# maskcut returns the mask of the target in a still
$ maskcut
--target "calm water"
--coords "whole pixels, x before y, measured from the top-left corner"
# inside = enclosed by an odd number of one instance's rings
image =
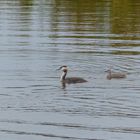
[[[140,0],[86,0],[32,0],[1,0],[0,3],[0,140],[59,140],[113,140],[140,140],[140,15]],[[70,70],[68,75],[84,77],[88,82],[83,84],[67,85],[64,89],[59,81],[61,72],[56,70],[60,65],[68,65]],[[127,78],[119,80],[107,80],[105,70],[111,67],[115,71],[119,71],[127,73]]]

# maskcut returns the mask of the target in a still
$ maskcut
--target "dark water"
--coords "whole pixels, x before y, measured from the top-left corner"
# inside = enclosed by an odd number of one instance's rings
[[[86,0],[33,0],[1,0],[0,3],[0,139],[3,140],[57,140],[95,140],[140,140],[140,15],[140,0]],[[59,80],[61,72],[55,70],[62,65],[68,65],[70,70],[68,75],[84,77],[89,82],[75,85],[67,85],[64,90]],[[123,72],[127,73],[127,78],[118,80],[114,79],[110,80],[106,80],[106,74],[104,71],[111,67],[115,71]]]

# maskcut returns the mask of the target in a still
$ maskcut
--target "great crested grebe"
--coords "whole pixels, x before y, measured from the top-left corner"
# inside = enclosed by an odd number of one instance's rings
[[[113,78],[119,79],[124,78],[126,78],[126,74],[124,73],[116,72],[112,72],[111,69],[108,70],[104,72],[108,72],[107,79],[110,80]]]
[[[60,81],[67,84],[72,84],[81,83],[88,82],[84,79],[79,77],[70,77],[66,78],[66,76],[68,71],[68,67],[64,65],[65,66],[61,66],[58,70],[62,70],[62,74],[60,80]]]

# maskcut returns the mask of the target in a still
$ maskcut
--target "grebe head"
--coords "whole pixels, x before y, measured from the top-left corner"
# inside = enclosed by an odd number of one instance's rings
[[[111,73],[111,69],[109,69],[104,72]]]
[[[65,65],[61,66],[58,70],[62,70],[63,72],[67,72],[68,70],[67,66]]]
[[[64,81],[66,78],[67,73],[68,69],[66,65],[61,66],[58,70],[62,70],[62,74],[60,78],[60,81],[63,82],[64,82]]]

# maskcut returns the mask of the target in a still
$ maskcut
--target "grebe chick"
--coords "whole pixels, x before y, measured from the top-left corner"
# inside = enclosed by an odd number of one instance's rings
[[[105,71],[108,72],[107,79],[110,80],[113,78],[119,79],[124,78],[126,78],[126,74],[124,73],[116,72],[112,72],[110,68],[109,70]]]
[[[79,77],[70,77],[66,78],[66,77],[68,70],[67,66],[63,65],[65,66],[62,66],[58,69],[61,70],[62,70],[62,74],[60,80],[60,81],[64,83],[71,84],[81,83],[88,82],[84,79]]]

